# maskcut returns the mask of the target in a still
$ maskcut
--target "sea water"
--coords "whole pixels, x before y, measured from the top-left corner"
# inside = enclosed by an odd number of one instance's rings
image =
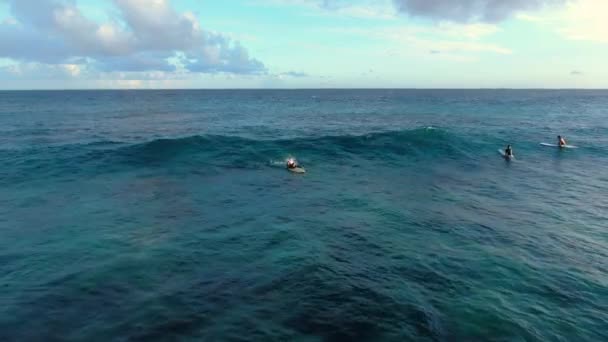
[[[540,90],[286,90],[126,91],[98,91],[0,92],[0,341],[164,341],[168,340],[353,341],[608,341],[608,91]],[[286,172],[283,162],[293,156],[308,171],[304,176]],[[565,150],[540,146],[541,142],[555,143],[559,134],[579,149]],[[511,143],[517,160],[505,161],[496,151]]]

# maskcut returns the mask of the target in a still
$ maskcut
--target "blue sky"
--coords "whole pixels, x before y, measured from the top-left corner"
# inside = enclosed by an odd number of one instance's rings
[[[608,0],[228,0],[224,1],[168,0],[0,0],[0,89],[163,88],[484,88],[608,88]]]

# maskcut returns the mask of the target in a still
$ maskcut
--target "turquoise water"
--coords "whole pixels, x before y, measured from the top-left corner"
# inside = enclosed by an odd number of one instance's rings
[[[0,92],[0,341],[308,340],[313,341],[608,341],[608,91],[454,90],[348,90],[242,91],[108,91]],[[303,176],[286,172],[281,162],[294,155],[309,172]],[[554,142],[559,133],[579,149],[563,150],[539,146],[539,142]],[[511,142],[517,159],[507,163],[496,151]]]

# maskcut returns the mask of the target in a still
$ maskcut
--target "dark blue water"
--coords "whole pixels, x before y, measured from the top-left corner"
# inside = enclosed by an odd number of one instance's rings
[[[608,341],[608,91],[415,90],[303,90],[299,91],[114,91],[0,92],[0,341],[165,341],[169,340],[350,341]],[[281,163],[292,155],[309,171],[304,175],[289,174]],[[554,142],[559,133],[579,149],[563,150],[540,146],[539,142]],[[506,162],[496,150],[512,143],[517,160]]]

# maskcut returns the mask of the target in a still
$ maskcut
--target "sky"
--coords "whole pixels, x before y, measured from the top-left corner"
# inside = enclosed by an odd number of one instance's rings
[[[0,0],[0,89],[197,88],[608,88],[608,0],[223,0]]]

